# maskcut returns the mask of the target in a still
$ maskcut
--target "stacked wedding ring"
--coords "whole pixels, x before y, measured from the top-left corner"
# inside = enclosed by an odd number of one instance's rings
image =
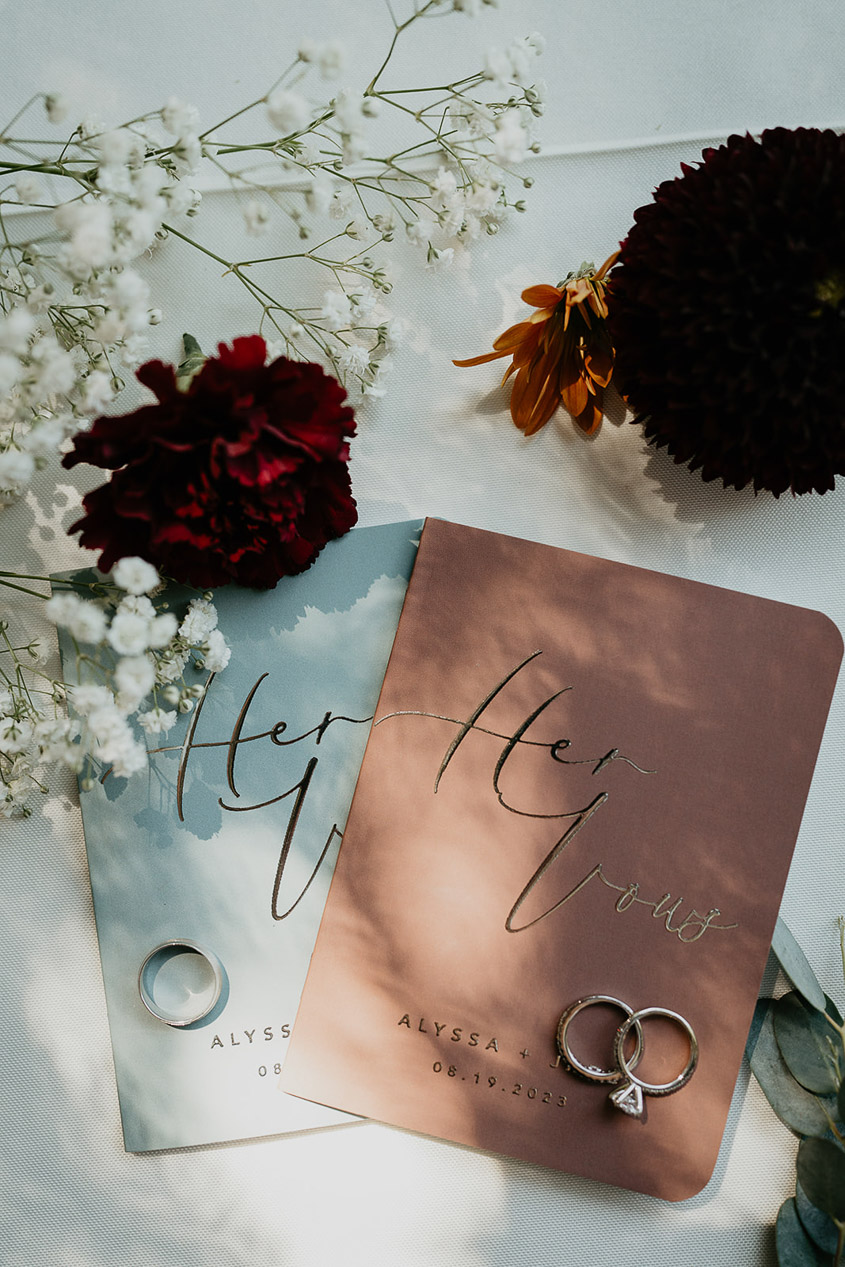
[[[642,1118],[644,1111],[644,1096],[665,1096],[677,1092],[689,1082],[698,1064],[699,1046],[694,1030],[687,1020],[677,1012],[661,1007],[648,1007],[636,1011],[614,996],[590,995],[575,1001],[561,1015],[557,1029],[557,1044],[563,1064],[568,1071],[586,1080],[615,1087],[609,1097],[611,1103],[628,1116]],[[663,1018],[675,1023],[684,1031],[689,1043],[689,1057],[683,1070],[673,1079],[665,1083],[652,1083],[638,1077],[635,1072],[643,1054],[644,1044],[642,1022],[650,1018]],[[620,1009],[625,1018],[617,1030],[613,1043],[613,1065],[609,1068],[585,1064],[572,1052],[570,1029],[575,1018],[586,1008],[596,1004],[605,1004]],[[633,1032],[634,1048],[626,1055],[626,1046]]]
[[[642,1031],[640,1025],[631,1021],[634,1010],[616,997],[601,995],[590,995],[576,1001],[568,1007],[560,1017],[557,1032],[557,1046],[563,1062],[568,1071],[590,1081],[608,1084],[618,1083],[625,1075],[617,1059],[616,1067],[608,1069],[582,1063],[571,1049],[569,1031],[574,1020],[585,1008],[597,1004],[606,1004],[619,1009],[626,1017],[627,1033],[633,1025],[636,1037],[636,1045],[629,1061],[630,1067],[635,1068],[641,1058],[643,1047]]]
[[[614,1059],[626,1079],[611,1096],[613,1103],[624,1112],[632,1116],[641,1117],[643,1112],[643,1095],[662,1096],[672,1094],[684,1087],[693,1075],[697,1066],[699,1055],[698,1041],[692,1027],[686,1019],[678,1013],[668,1009],[656,1007],[647,1007],[631,1014],[618,1029],[614,1042]],[[639,1078],[633,1071],[635,1064],[626,1058],[624,1050],[626,1038],[632,1026],[637,1025],[648,1017],[661,1017],[673,1021],[683,1029],[689,1041],[690,1052],[687,1064],[679,1075],[667,1083],[657,1084],[647,1082]]]

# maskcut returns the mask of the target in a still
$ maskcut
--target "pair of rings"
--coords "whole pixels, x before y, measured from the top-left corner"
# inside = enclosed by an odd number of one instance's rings
[[[573,1002],[561,1015],[557,1030],[557,1045],[563,1064],[570,1072],[595,1083],[615,1086],[609,1097],[614,1106],[629,1116],[642,1118],[644,1110],[644,1095],[665,1096],[677,1092],[689,1082],[698,1064],[699,1050],[697,1038],[690,1023],[678,1013],[666,1008],[648,1007],[636,1011],[614,996],[590,995]],[[638,1077],[634,1071],[642,1058],[644,1047],[642,1022],[650,1018],[665,1018],[677,1024],[686,1034],[690,1049],[686,1065],[679,1075],[667,1083],[650,1083]],[[583,1010],[595,1004],[610,1005],[620,1010],[626,1017],[616,1031],[613,1043],[613,1067],[606,1068],[585,1064],[572,1051],[570,1033],[574,1021]],[[626,1054],[626,1045],[633,1030],[634,1049]]]

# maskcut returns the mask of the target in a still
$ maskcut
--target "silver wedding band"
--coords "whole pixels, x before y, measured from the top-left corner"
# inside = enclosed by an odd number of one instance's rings
[[[160,943],[147,954],[138,972],[138,989],[141,1000],[149,1013],[158,1020],[172,1027],[180,1028],[188,1026],[208,1015],[219,1000],[223,986],[223,969],[219,959],[210,951],[189,939],[172,939]]]
[[[663,1096],[671,1094],[679,1090],[689,1082],[697,1066],[699,1055],[698,1041],[692,1027],[686,1019],[678,1013],[668,1009],[657,1007],[650,1007],[631,1013],[617,1030],[614,1042],[614,1059],[625,1078],[630,1082],[640,1087],[644,1094],[655,1096]],[[638,1026],[641,1021],[650,1017],[660,1017],[667,1018],[680,1026],[686,1034],[690,1045],[690,1053],[686,1066],[680,1074],[668,1083],[659,1084],[649,1083],[639,1078],[633,1071],[637,1062],[632,1062],[627,1059],[624,1051],[625,1041],[632,1026]]]

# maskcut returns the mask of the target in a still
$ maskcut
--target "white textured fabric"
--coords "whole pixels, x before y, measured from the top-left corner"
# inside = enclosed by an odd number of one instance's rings
[[[786,125],[844,122],[841,0],[754,3],[582,0],[502,0],[501,10],[425,24],[415,56],[438,67],[476,63],[484,49],[537,27],[549,40],[543,72],[550,85],[550,105],[541,127],[549,156],[531,160],[530,208],[447,277],[424,273],[410,250],[398,249],[393,306],[410,326],[385,398],[361,409],[351,473],[364,524],[433,514],[824,610],[845,630],[843,486],[827,496],[777,499],[707,485],[646,447],[619,407],[594,440],[585,441],[562,414],[530,441],[511,426],[497,365],[455,370],[450,358],[478,354],[520,311],[519,290],[611,253],[656,184],[699,155],[701,143],[670,138]],[[4,1267],[190,1267],[320,1267],[334,1261],[380,1267],[602,1267],[682,1261],[692,1267],[761,1267],[773,1261],[772,1220],[794,1181],[794,1143],[744,1074],[715,1177],[702,1196],[678,1206],[370,1124],[257,1143],[134,1157],[123,1153],[83,842],[75,794],[68,779],[27,823],[0,821],[0,972],[4,998],[0,1013],[0,1261]],[[36,88],[56,89],[116,120],[160,104],[173,93],[197,103],[208,122],[267,88],[301,35],[332,33],[374,64],[388,25],[379,0],[319,0],[306,11],[290,0],[118,6],[95,0],[63,9],[43,0],[17,6],[0,2],[7,56],[0,93],[4,120]],[[835,916],[844,906],[842,755],[845,732],[845,686],[840,684],[824,740],[782,912],[833,993],[839,980]],[[147,270],[167,319],[156,331],[158,353],[173,360],[183,328],[192,329],[205,347],[255,326],[234,281],[220,282],[219,269],[166,243]],[[0,520],[4,564],[35,572],[78,565],[87,559],[64,535],[81,485],[66,477],[68,506],[53,523],[42,486]],[[233,251],[241,220],[229,195],[207,196],[196,230]],[[411,52],[400,54],[393,83],[410,74]],[[0,606],[17,613],[27,602],[2,594]],[[556,153],[589,145],[596,153]]]

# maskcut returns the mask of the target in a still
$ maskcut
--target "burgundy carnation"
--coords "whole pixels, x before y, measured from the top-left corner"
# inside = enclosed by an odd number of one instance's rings
[[[646,437],[708,480],[720,477],[726,486],[798,492],[833,490],[836,475],[845,471],[845,137],[830,130],[775,128],[759,137],[733,136],[719,148],[705,150],[701,165],[682,165],[683,176],[659,184],[651,203],[639,209],[610,280],[608,328],[616,350],[615,380],[644,427]]]
[[[347,438],[355,434],[353,410],[344,404],[346,391],[319,366],[281,358],[265,367],[265,340],[253,335],[219,347],[219,357],[208,358],[185,392],[179,389],[173,367],[151,360],[137,371],[138,380],[153,391],[158,400],[123,417],[99,417],[88,433],[77,435],[64,466],[85,462],[114,471],[108,482],[84,496],[85,515],[72,526],[84,546],[102,551],[99,567],[108,572],[120,557],[139,556],[154,564],[165,576],[205,589],[232,582],[256,588],[271,588],[280,577],[308,569],[326,542],[344,534],[355,524],[358,515],[350,491]]]

